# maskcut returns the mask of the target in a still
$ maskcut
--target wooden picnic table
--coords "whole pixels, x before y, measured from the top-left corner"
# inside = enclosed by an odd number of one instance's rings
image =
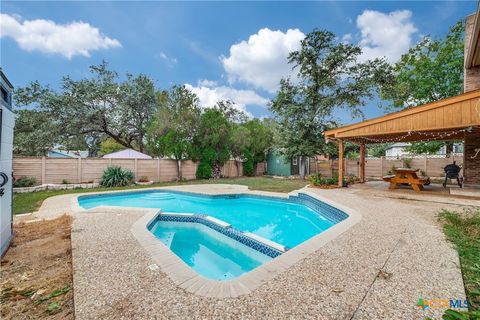
[[[423,190],[423,185],[428,181],[429,177],[417,177],[417,173],[420,169],[402,168],[396,168],[395,171],[395,175],[391,175],[383,177],[383,180],[390,183],[389,189],[396,189],[398,184],[409,184],[415,191],[419,192]]]

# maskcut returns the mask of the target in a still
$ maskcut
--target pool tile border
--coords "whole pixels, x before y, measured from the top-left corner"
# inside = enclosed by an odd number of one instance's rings
[[[328,229],[247,273],[237,278],[223,281],[208,279],[198,274],[189,267],[177,256],[154,236],[147,228],[159,215],[151,210],[133,224],[131,230],[132,234],[160,268],[178,286],[191,293],[205,297],[220,298],[230,298],[246,295],[299,261],[305,258],[350,228],[361,220],[361,215],[356,211],[312,193],[305,189],[290,193],[288,198],[271,196],[276,199],[285,199],[297,197],[298,201],[304,201],[308,199],[317,206],[326,207],[330,210],[322,210],[322,214],[335,208],[332,218],[341,219],[338,223]],[[242,194],[265,197],[259,193],[242,192]],[[196,195],[201,193],[189,192]]]

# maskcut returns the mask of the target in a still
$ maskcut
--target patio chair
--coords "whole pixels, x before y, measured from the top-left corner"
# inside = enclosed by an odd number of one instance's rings
[[[456,161],[453,161],[453,164],[450,164],[444,167],[445,175],[445,180],[442,187],[446,188],[448,179],[456,179],[459,187],[462,188],[463,177],[462,179],[459,174],[462,168],[460,166],[456,165]]]

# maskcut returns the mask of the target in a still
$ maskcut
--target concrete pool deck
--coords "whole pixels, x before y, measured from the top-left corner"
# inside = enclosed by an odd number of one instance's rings
[[[138,242],[131,232],[132,226],[146,214],[157,209],[136,209],[99,207],[86,211],[78,210],[74,203],[79,194],[58,196],[47,199],[37,214],[37,218],[52,218],[63,213],[73,213],[72,243],[75,303],[75,314],[78,319],[159,318],[232,318],[283,318],[348,319],[390,319],[439,318],[444,309],[421,309],[416,306],[418,299],[465,299],[463,285],[457,253],[446,240],[436,219],[436,213],[445,208],[458,210],[460,206],[398,199],[381,198],[357,189],[345,188],[328,190],[307,189],[312,193],[354,209],[363,216],[360,221],[337,237],[260,285],[250,293],[234,298],[215,298],[196,295],[181,288],[156,266],[156,262]],[[246,187],[231,185],[199,185],[163,188],[185,191],[218,194],[246,192]],[[254,192],[258,194],[276,195],[274,193]]]

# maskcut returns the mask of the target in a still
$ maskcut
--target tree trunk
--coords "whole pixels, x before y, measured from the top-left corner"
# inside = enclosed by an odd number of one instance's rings
[[[449,158],[450,158],[450,157],[453,152],[453,142],[447,142],[446,145],[446,157]]]
[[[182,167],[181,160],[177,160],[176,162],[177,166],[177,181],[181,181],[182,179]]]
[[[239,165],[241,162],[235,159],[235,162],[237,170],[237,177],[240,177],[240,165]]]
[[[304,156],[300,156],[300,160],[299,171],[301,179],[305,180],[305,172],[306,174],[305,168],[304,161],[305,163]]]

